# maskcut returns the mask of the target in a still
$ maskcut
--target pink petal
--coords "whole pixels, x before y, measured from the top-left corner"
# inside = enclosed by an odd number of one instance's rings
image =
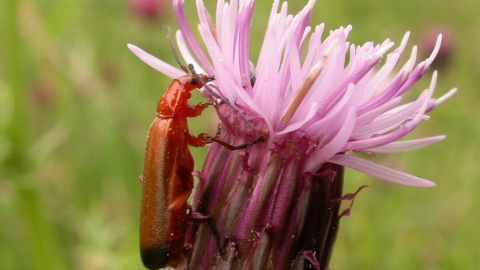
[[[335,155],[327,161],[329,162],[351,168],[355,170],[378,178],[387,181],[394,183],[411,186],[424,187],[432,187],[437,185],[434,182],[421,178],[383,166],[374,163],[360,158],[341,154],[342,155]]]
[[[413,150],[425,147],[436,143],[446,138],[445,134],[440,136],[437,136],[419,139],[413,140],[403,141],[397,142],[393,142],[389,144],[378,147],[365,150],[366,152],[383,153],[388,153],[401,152]]]
[[[177,78],[182,76],[185,75],[185,72],[161,60],[146,52],[134,45],[130,44],[127,44],[128,48],[138,57],[143,61],[155,69],[164,74],[172,78]]]

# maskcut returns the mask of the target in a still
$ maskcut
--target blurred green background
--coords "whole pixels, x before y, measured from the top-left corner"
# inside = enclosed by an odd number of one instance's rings
[[[1,0],[0,9],[0,269],[142,269],[138,248],[138,232],[140,193],[138,177],[141,173],[145,140],[148,128],[155,115],[157,100],[172,80],[143,63],[127,49],[126,44],[133,43],[171,63],[175,63],[164,31],[158,27],[166,24],[177,30],[170,2],[157,2],[158,6],[135,6],[136,0],[72,1],[38,0]],[[407,187],[390,184],[347,169],[345,192],[352,192],[365,183],[371,186],[357,196],[351,217],[343,218],[331,269],[480,269],[480,192],[479,169],[480,127],[478,123],[480,88],[480,0],[436,1],[323,0],[316,4],[311,25],[325,22],[327,31],[350,24],[354,26],[348,41],[358,44],[390,38],[398,44],[406,31],[412,31],[406,55],[415,44],[419,45],[419,59],[424,59],[428,33],[440,29],[449,35],[448,61],[438,66],[439,76],[435,96],[439,96],[454,87],[460,88],[458,93],[430,114],[433,119],[423,123],[409,138],[448,134],[447,140],[428,148],[395,155],[377,155],[377,162],[435,181],[438,187],[428,189]],[[255,12],[252,29],[252,58],[256,60],[272,1],[260,1]],[[409,96],[413,98],[429,85],[431,75],[430,71]],[[195,24],[196,13],[194,2],[186,0],[186,9]],[[306,0],[290,3],[289,13],[295,13],[305,5]],[[199,170],[206,149],[193,149]],[[203,121],[193,119],[189,122],[195,134],[206,129],[195,126]],[[206,2],[209,7],[215,7],[214,0]],[[215,113],[210,109],[204,120]]]

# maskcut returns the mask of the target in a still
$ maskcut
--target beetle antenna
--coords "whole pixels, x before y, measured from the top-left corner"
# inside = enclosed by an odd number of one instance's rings
[[[179,57],[177,49],[173,41],[171,34],[171,28],[168,26],[161,26],[162,29],[167,29],[168,33],[168,37],[169,41],[171,47],[175,58],[177,62],[180,66],[186,73],[189,73],[187,68],[182,62]]]
[[[195,70],[193,64],[189,64],[189,68],[191,72],[195,77],[210,93],[211,94],[221,102],[219,103],[224,103],[226,104],[237,114],[245,121],[250,128],[252,128],[253,127],[250,121],[247,120],[245,116],[239,109],[235,107],[230,103],[228,99],[224,98],[219,94],[214,91],[211,87],[206,84],[208,82],[204,82]],[[208,76],[209,80],[214,80],[214,76]]]

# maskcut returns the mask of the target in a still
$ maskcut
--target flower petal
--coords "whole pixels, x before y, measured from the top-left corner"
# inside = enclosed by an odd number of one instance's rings
[[[334,156],[327,161],[329,162],[351,168],[353,169],[389,182],[411,186],[422,187],[432,187],[437,185],[434,182],[421,178],[402,172],[386,167],[376,164],[370,161],[369,161],[356,157],[341,154]]]
[[[195,56],[201,64],[208,74],[213,74],[214,69],[213,69],[208,58],[205,54],[194,35],[193,34],[191,29],[188,24],[183,7],[183,0],[173,0],[173,6],[175,14],[181,30],[187,42],[186,42],[192,51]]]
[[[446,138],[445,134],[440,136],[437,136],[419,139],[397,142],[393,142],[389,144],[365,150],[365,151],[369,152],[380,153],[386,153],[401,152],[413,150],[431,145],[436,143]]]
[[[138,57],[143,61],[155,69],[164,74],[172,78],[177,78],[182,76],[185,75],[185,72],[159,59],[148,53],[136,46],[132,44],[127,44],[128,48]]]

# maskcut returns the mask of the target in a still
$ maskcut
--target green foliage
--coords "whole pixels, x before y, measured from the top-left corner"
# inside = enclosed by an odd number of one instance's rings
[[[144,64],[127,49],[126,44],[133,43],[171,63],[175,63],[164,32],[158,26],[165,25],[177,28],[169,2],[161,18],[154,20],[142,20],[130,12],[129,1],[99,1],[5,0],[0,2],[0,258],[0,269],[142,269],[138,248],[138,230],[140,195],[140,185],[137,180],[142,170],[145,137],[150,123],[155,115],[156,102],[172,80]],[[459,87],[459,93],[431,113],[432,119],[422,124],[412,137],[447,134],[449,138],[435,146],[398,155],[378,155],[375,161],[434,181],[439,185],[431,189],[412,188],[385,183],[348,170],[346,177],[346,192],[351,192],[361,185],[368,184],[372,188],[362,191],[356,200],[351,217],[343,218],[331,269],[480,269],[479,197],[480,172],[478,168],[480,128],[477,122],[480,81],[480,22],[478,18],[479,2],[474,0],[450,1],[409,0],[396,2],[339,0],[335,1],[318,1],[311,24],[325,23],[328,30],[349,24],[353,25],[350,41],[359,45],[371,40],[379,43],[388,37],[399,43],[404,33],[411,29],[412,34],[407,51],[416,43],[421,47],[421,38],[428,28],[439,25],[448,26],[453,34],[455,50],[448,65],[440,70],[436,93],[437,97],[454,87]],[[258,1],[252,29],[252,41],[261,41],[271,3],[267,1]],[[204,121],[192,119],[190,123],[195,134],[205,130]],[[205,154],[205,148],[194,151],[198,170]],[[291,1],[290,12],[298,11],[307,1]],[[419,94],[429,83],[428,74],[415,90]],[[258,47],[252,47],[252,58],[256,59]],[[191,0],[187,10],[195,10]],[[191,12],[192,24],[197,12]],[[214,122],[208,131],[214,133]]]

